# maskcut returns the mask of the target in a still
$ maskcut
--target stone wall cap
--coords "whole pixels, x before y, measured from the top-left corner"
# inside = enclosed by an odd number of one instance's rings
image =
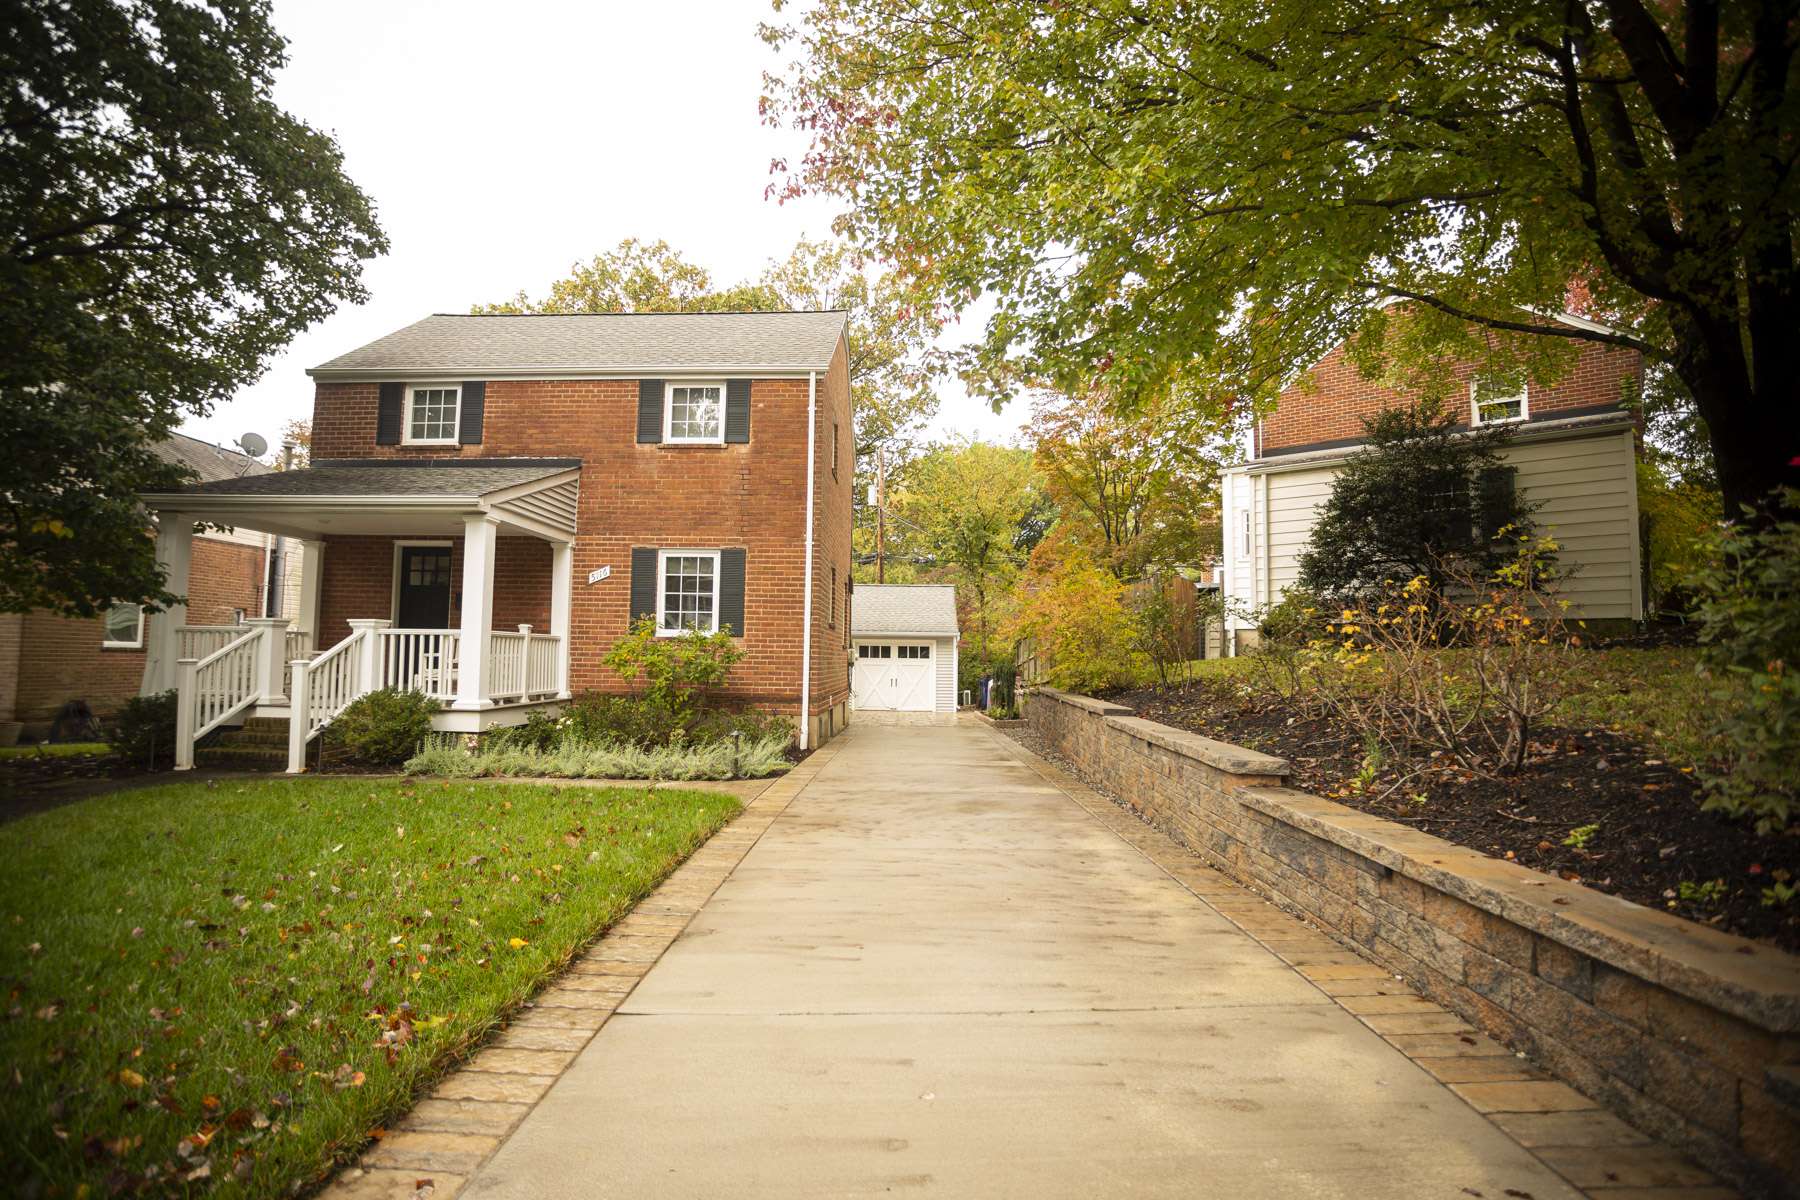
[[[1800,1033],[1800,957],[1472,850],[1311,794],[1283,787],[1247,787],[1233,793],[1240,802],[1578,952],[1775,1033]]]
[[[1180,755],[1232,774],[1284,778],[1290,773],[1290,764],[1284,759],[1206,737],[1133,715],[1128,716],[1112,715],[1105,717],[1109,725]]]
[[[1033,689],[1032,695],[1050,698],[1100,716],[1132,715],[1134,710],[1124,706],[1082,695],[1040,685]]]

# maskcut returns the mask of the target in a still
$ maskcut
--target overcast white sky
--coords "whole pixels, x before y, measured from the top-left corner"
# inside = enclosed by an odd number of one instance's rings
[[[725,284],[756,274],[770,258],[783,258],[802,235],[827,236],[834,206],[816,199],[781,205],[764,198],[771,158],[801,149],[793,134],[764,128],[756,112],[764,70],[781,64],[754,31],[770,11],[762,0],[670,0],[644,5],[578,0],[517,0],[501,5],[454,0],[277,0],[275,25],[290,40],[290,64],[278,81],[275,97],[287,110],[339,140],[350,176],[372,197],[391,244],[390,254],[367,265],[368,304],[341,310],[296,339],[259,382],[184,431],[225,445],[251,430],[276,443],[286,420],[311,414],[312,386],[304,370],[433,312],[457,312],[525,290],[537,296],[569,266],[629,237],[666,240]],[[935,429],[1009,438],[1026,415],[1017,401],[999,418],[952,383],[946,385]]]

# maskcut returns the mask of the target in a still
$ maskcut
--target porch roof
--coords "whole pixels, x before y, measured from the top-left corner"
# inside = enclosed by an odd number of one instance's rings
[[[307,468],[198,483],[174,492],[144,494],[145,503],[155,509],[193,514],[197,519],[304,537],[333,533],[436,532],[455,526],[465,514],[486,512],[521,531],[558,540],[574,534],[580,461],[576,459],[483,458],[479,459],[393,460],[386,459],[320,460]]]

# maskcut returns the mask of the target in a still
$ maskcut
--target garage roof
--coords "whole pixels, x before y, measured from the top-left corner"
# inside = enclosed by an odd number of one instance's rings
[[[854,590],[852,608],[852,632],[855,637],[896,636],[954,637],[959,634],[953,585],[927,584],[912,585],[857,584]]]

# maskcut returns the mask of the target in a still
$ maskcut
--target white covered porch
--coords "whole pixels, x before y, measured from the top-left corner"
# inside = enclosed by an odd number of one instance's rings
[[[190,626],[178,605],[152,627],[143,691],[178,690],[177,769],[192,767],[195,743],[215,729],[260,716],[288,721],[288,771],[303,771],[309,744],[357,697],[382,688],[421,691],[442,703],[432,722],[439,730],[469,732],[522,722],[530,712],[568,699],[569,637],[578,465],[568,460],[468,460],[453,463],[327,462],[305,470],[231,480],[145,498],[158,513],[158,554],[172,592],[188,593],[194,524],[239,525],[295,537],[303,543],[301,610],[293,617],[257,618],[238,626]],[[395,545],[459,546],[458,619],[431,626],[398,623],[419,610],[402,606],[401,555],[394,555],[391,605],[333,622],[339,640],[322,646],[321,591],[330,563],[328,538],[392,538]],[[494,627],[497,560],[503,533],[510,544],[522,537],[548,543],[547,626]],[[388,579],[358,578],[369,597],[388,592]],[[451,552],[446,548],[429,568],[448,576]],[[450,614],[451,581],[445,577],[439,620]],[[345,561],[342,570],[370,575],[369,564]]]

